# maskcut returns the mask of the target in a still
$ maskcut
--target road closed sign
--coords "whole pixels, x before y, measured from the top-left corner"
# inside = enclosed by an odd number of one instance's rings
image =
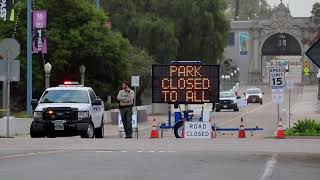
[[[210,122],[185,122],[184,137],[187,139],[210,139],[211,137],[211,135],[212,127]]]
[[[285,68],[283,67],[270,67],[269,70],[269,74],[270,86],[274,88],[283,87],[285,86]]]

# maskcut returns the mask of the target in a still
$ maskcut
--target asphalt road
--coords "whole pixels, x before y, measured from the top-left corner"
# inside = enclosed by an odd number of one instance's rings
[[[304,179],[313,180],[320,180],[320,155],[298,155],[286,154],[264,153],[232,152],[190,151],[154,151],[118,150],[114,151],[106,150],[60,150],[62,151],[35,152],[20,152],[26,155],[0,157],[0,174],[1,180],[17,180],[21,179],[26,180],[42,179],[51,180],[81,180],[94,179],[131,180],[162,180],[166,179],[189,180],[200,179],[207,180],[211,179],[228,180],[300,180]]]

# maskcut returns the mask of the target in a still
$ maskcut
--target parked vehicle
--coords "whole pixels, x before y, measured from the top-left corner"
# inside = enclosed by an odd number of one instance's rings
[[[30,134],[32,138],[64,136],[71,135],[79,135],[83,138],[104,138],[104,102],[98,97],[97,97],[92,88],[70,83],[69,81],[64,83],[66,84],[46,89],[40,99],[41,100],[33,100],[32,105],[34,110],[33,117],[33,121],[30,128]]]
[[[258,103],[263,104],[263,93],[260,88],[249,88],[251,89],[247,89],[245,93],[245,98],[247,101],[247,103]]]
[[[237,99],[239,99],[239,95],[238,97],[235,92],[221,92],[220,95],[219,103],[216,103],[215,106],[216,112],[220,112],[222,110],[227,110],[232,109],[234,111],[239,111],[239,109],[237,105]]]

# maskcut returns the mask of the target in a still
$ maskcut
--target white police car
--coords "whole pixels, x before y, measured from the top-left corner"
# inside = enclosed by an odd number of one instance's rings
[[[66,82],[62,85],[46,89],[40,99],[41,100],[32,100],[32,105],[34,110],[33,117],[33,121],[30,128],[30,134],[32,138],[64,136],[75,135],[79,135],[83,138],[104,138],[104,102],[98,97],[97,97],[92,88],[82,86],[72,82]]]

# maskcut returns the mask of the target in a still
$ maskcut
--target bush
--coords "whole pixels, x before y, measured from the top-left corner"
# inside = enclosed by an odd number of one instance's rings
[[[117,109],[119,106],[119,104],[117,103],[105,103],[105,110]]]
[[[296,123],[294,123],[294,126],[286,131],[286,134],[289,136],[320,136],[320,122],[315,120],[310,119],[306,119],[304,120],[300,120]]]

